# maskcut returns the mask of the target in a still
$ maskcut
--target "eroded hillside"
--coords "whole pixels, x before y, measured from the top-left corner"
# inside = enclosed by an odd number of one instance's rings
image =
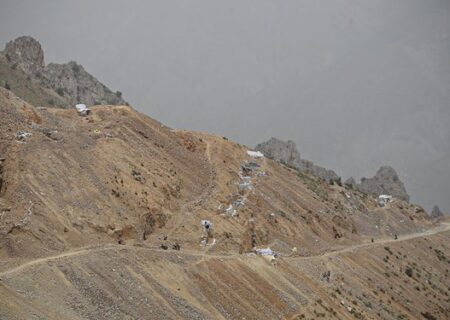
[[[305,319],[330,318],[353,319],[419,319],[427,311],[437,319],[444,319],[449,310],[448,287],[448,225],[435,225],[421,207],[396,199],[381,208],[373,197],[345,186],[331,185],[317,177],[291,169],[275,161],[249,155],[246,147],[229,141],[225,138],[202,133],[172,130],[126,106],[95,106],[87,117],[80,117],[75,110],[37,108],[23,101],[7,90],[0,90],[0,278],[0,316],[10,319],[27,318],[31,315],[51,319]],[[254,249],[272,248],[279,255],[273,262],[254,254]],[[206,235],[201,223],[202,219],[213,223],[212,231]]]

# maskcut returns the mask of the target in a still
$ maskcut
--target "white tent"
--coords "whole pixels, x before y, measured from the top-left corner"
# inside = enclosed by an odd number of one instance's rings
[[[79,115],[84,116],[88,115],[90,111],[90,109],[84,104],[78,104],[74,107],[76,108]]]

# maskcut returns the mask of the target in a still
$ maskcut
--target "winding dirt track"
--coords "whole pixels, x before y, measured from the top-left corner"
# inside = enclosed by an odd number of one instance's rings
[[[450,223],[443,223],[437,227],[423,231],[425,232],[407,234],[402,236],[399,236],[397,240],[393,239],[379,239],[373,242],[362,243],[344,248],[339,250],[327,252],[316,256],[312,256],[310,257],[325,257],[337,255],[342,253],[351,252],[364,248],[378,246],[394,242],[405,241],[413,239],[432,235],[448,231],[450,230]]]
[[[125,249],[130,250],[150,250],[158,252],[167,252],[167,251],[154,247],[150,247],[132,246],[111,244],[111,245],[92,247],[83,247],[79,249],[62,253],[57,255],[32,260],[13,268],[0,273],[0,278],[5,277],[10,277],[27,269],[34,266],[51,261],[73,257],[82,255],[111,250],[121,250]],[[450,231],[450,223],[443,223],[437,227],[418,233],[414,233],[402,236],[397,239],[381,239],[374,242],[363,243],[347,247],[339,250],[327,252],[319,255],[303,257],[290,257],[290,259],[312,259],[323,258],[331,256],[335,256],[343,253],[356,251],[363,248],[367,248],[384,245],[388,243],[405,241],[413,239]],[[176,253],[183,255],[190,255],[199,256],[207,258],[219,258],[223,259],[235,257],[237,255],[217,255],[196,251],[185,250]]]

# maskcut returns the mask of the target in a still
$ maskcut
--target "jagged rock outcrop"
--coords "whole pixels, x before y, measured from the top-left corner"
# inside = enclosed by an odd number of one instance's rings
[[[42,70],[45,66],[44,59],[44,53],[41,46],[39,42],[33,38],[29,36],[22,36],[18,38],[7,43],[3,54],[7,59],[9,63],[15,67],[19,68],[27,74],[30,75]]]
[[[431,218],[439,218],[443,217],[444,214],[443,213],[437,205],[435,205],[432,210],[431,214]]]
[[[44,53],[39,42],[30,36],[23,36],[9,42],[2,53],[9,65],[15,69],[23,71],[30,80],[38,84],[46,90],[50,89],[56,97],[49,102],[49,105],[63,106],[67,107],[79,103],[83,103],[87,105],[103,104],[114,105],[127,105],[127,103],[122,97],[121,91],[113,92],[89,73],[79,64],[73,61],[65,64],[59,64],[51,63],[45,66],[44,59]],[[28,102],[39,104],[39,101],[30,101]],[[20,95],[20,91],[15,93]]]
[[[348,178],[344,183],[345,185],[350,187],[354,187],[356,186],[356,182],[354,178],[352,177]]]
[[[290,140],[285,141],[272,137],[271,139],[265,142],[258,144],[255,148],[255,150],[260,151],[266,156],[272,159],[285,163],[285,164],[295,166],[295,165],[299,166],[300,160],[301,162],[300,154],[294,142]]]
[[[363,192],[377,196],[383,194],[387,194],[392,196],[403,200],[409,202],[409,195],[408,195],[404,185],[400,180],[397,173],[392,167],[388,166],[382,166],[377,172],[375,176],[371,178],[362,178],[361,183],[356,186],[357,189]]]
[[[255,150],[261,151],[264,155],[270,158],[281,162],[300,171],[312,174],[322,178],[327,181],[334,180],[338,180],[339,176],[332,170],[327,169],[314,164],[312,161],[301,159],[300,154],[294,142],[290,140],[284,141],[273,137],[265,142],[258,144],[255,148]]]
[[[37,74],[41,80],[42,84],[46,87],[54,89],[59,95],[67,98],[68,102],[72,105],[78,103],[83,103],[87,105],[105,104],[114,105],[125,105],[126,103],[122,98],[120,92],[113,93],[113,92],[85,70],[82,66],[73,61],[65,64],[60,64],[50,63],[42,72]]]

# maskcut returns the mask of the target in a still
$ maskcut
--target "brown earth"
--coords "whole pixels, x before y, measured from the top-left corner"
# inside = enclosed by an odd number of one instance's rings
[[[0,319],[339,319],[447,319],[450,312],[449,247],[449,226],[432,222],[421,207],[396,199],[386,207],[380,209],[373,197],[347,187],[331,186],[319,178],[294,170],[268,159],[252,159],[246,153],[246,147],[210,134],[173,130],[125,106],[95,106],[88,117],[79,117],[75,110],[36,108],[14,96],[10,91],[0,90],[0,159],[0,209]],[[251,189],[239,189],[241,165],[250,161],[260,165],[251,175]],[[270,247],[280,255],[274,262],[250,253],[254,245],[258,248]],[[206,237],[200,224],[201,219],[209,219],[214,225],[206,246],[200,246],[200,241]],[[245,204],[232,216],[224,210],[239,197]],[[32,135],[18,141],[15,136],[17,131],[28,131]]]

